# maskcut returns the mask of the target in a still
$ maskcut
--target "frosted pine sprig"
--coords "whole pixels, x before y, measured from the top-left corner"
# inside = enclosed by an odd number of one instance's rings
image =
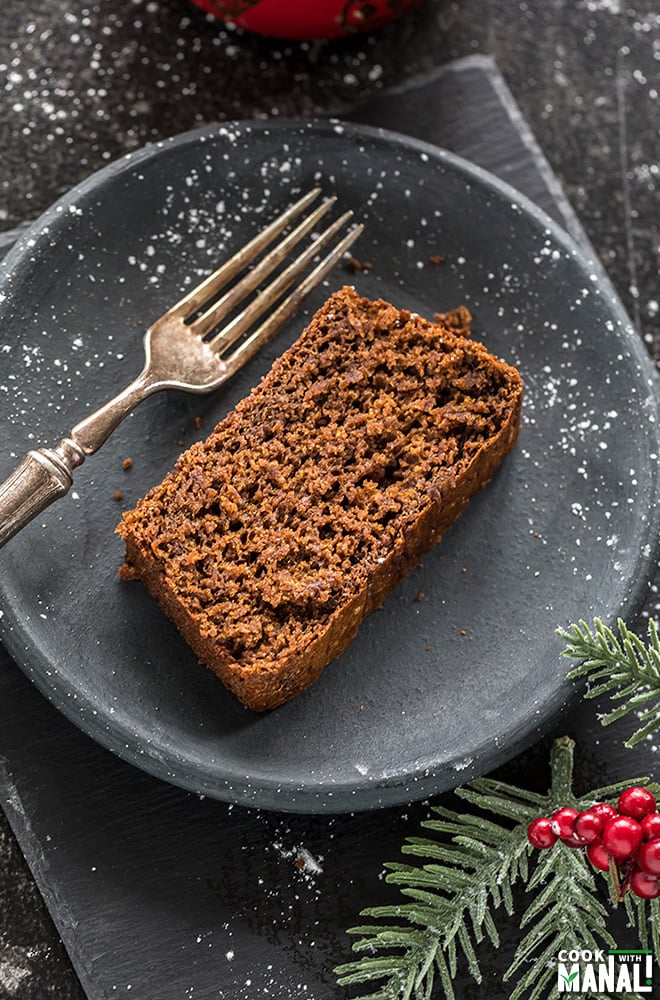
[[[482,944],[489,952],[499,947],[498,918],[510,923],[515,909],[514,889],[524,887],[532,898],[518,921],[522,933],[512,963],[504,975],[511,1000],[545,1000],[556,995],[557,957],[563,949],[593,950],[617,947],[608,925],[609,909],[605,902],[609,888],[607,876],[590,865],[585,854],[558,843],[548,851],[534,852],[528,840],[528,825],[541,814],[550,815],[563,805],[586,811],[596,801],[617,798],[630,782],[600,788],[578,798],[572,789],[574,743],[568,736],[556,741],[551,752],[551,786],[546,795],[540,795],[488,778],[477,779],[454,793],[469,805],[470,811],[457,811],[443,806],[433,808],[434,817],[421,825],[435,836],[409,837],[401,851],[416,858],[412,864],[388,863],[387,881],[399,887],[401,898],[390,905],[368,908],[360,914],[372,921],[349,929],[358,958],[335,969],[340,985],[352,988],[352,996],[364,1000],[456,1000],[454,984],[460,966],[479,984],[482,980],[479,957]],[[631,926],[636,928],[641,947],[660,955],[660,901],[626,897],[624,901]],[[645,785],[648,779],[636,779],[637,784]],[[629,992],[623,1000],[636,1000]]]
[[[602,725],[608,725],[632,713],[637,715],[639,725],[625,743],[626,747],[631,748],[660,730],[660,639],[655,621],[650,620],[647,645],[619,619],[617,624],[618,636],[596,617],[592,628],[583,620],[557,633],[566,643],[562,656],[581,662],[567,674],[569,680],[587,679],[588,687],[584,696],[591,699],[607,694],[616,706],[601,718]]]

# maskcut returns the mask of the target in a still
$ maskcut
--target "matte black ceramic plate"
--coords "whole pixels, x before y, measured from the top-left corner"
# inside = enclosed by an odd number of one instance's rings
[[[633,611],[643,594],[656,550],[656,387],[645,353],[598,264],[586,261],[557,227],[513,190],[456,157],[392,134],[337,123],[249,124],[210,128],[149,148],[98,173],[48,211],[6,259],[0,290],[0,474],[5,475],[30,446],[52,443],[132,377],[141,363],[141,327],[177,298],[186,279],[198,279],[301,192],[317,182],[367,224],[356,253],[372,270],[352,276],[337,269],[301,315],[229,387],[208,398],[166,393],[148,400],[78,472],[74,490],[8,544],[0,555],[3,638],[11,652],[48,698],[90,735],[136,765],[186,788],[239,803],[300,811],[363,809],[424,797],[488,770],[536,738],[570,696],[555,627],[596,613],[606,620]],[[519,366],[525,383],[524,421],[517,449],[440,543],[366,622],[351,647],[298,699],[267,715],[250,714],[204,669],[141,587],[117,580],[123,547],[114,532],[120,513],[166,473],[183,447],[212,427],[257,381],[332,289],[346,282],[426,315],[466,302],[474,314],[474,332],[492,351]]]

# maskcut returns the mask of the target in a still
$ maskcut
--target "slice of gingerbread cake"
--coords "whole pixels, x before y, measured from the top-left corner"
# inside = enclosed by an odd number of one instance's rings
[[[200,658],[247,707],[256,710],[272,709],[303,691],[352,640],[361,622],[465,509],[471,496],[487,483],[515,442],[520,425],[522,386],[518,370],[490,355],[484,346],[468,338],[468,310],[437,316],[434,323],[384,302],[362,298],[349,286],[331,295],[293,346],[274,365],[258,386],[202,441],[185,452],[165,479],[124,515],[118,528],[127,548],[123,575],[139,578]]]

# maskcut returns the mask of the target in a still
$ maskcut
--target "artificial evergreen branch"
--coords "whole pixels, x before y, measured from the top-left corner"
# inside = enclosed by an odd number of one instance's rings
[[[645,950],[651,950],[656,957],[660,956],[660,898],[649,901],[641,900],[630,894],[625,897],[624,901],[631,926],[637,930],[640,947]]]
[[[495,917],[502,911],[511,918],[514,908],[513,888],[518,882],[536,895],[521,919],[521,930],[526,930],[503,980],[513,982],[510,1000],[540,1000],[557,992],[550,985],[557,975],[555,963],[560,949],[595,949],[616,946],[607,926],[607,910],[598,895],[597,877],[583,853],[559,844],[545,852],[531,852],[526,830],[532,819],[567,805],[584,811],[596,802],[615,798],[629,783],[624,781],[576,799],[572,787],[574,743],[568,737],[555,742],[551,755],[552,787],[543,796],[491,779],[477,779],[455,793],[472,807],[471,812],[460,812],[444,807],[433,807],[434,817],[421,825],[439,837],[409,837],[401,851],[420,859],[416,864],[388,864],[387,881],[399,886],[404,902],[366,909],[360,914],[376,922],[349,929],[357,938],[352,948],[361,957],[336,969],[340,985],[359,988],[361,1000],[430,1000],[435,996],[455,1000],[454,982],[461,959],[476,982],[482,982],[477,949],[486,938],[495,949],[500,942]],[[627,904],[631,924],[637,927],[642,947],[651,945],[660,958],[660,906],[637,899]],[[625,993],[626,1000],[632,1000],[636,994]]]
[[[539,891],[519,922],[522,930],[532,925],[517,947],[513,962],[502,978],[507,982],[528,964],[530,969],[518,981],[510,996],[510,1000],[518,1000],[527,994],[530,1000],[539,1000],[557,975],[554,964],[561,949],[571,950],[576,947],[593,951],[604,946],[613,948],[617,945],[606,927],[607,911],[598,896],[594,874],[580,851],[555,849],[540,853],[533,875],[527,884],[527,892]],[[573,790],[573,741],[566,738],[556,741],[551,753],[551,786],[545,808],[547,815],[562,806],[572,806],[579,810],[587,809],[593,802],[616,796],[623,786],[611,786],[590,794],[586,799],[576,800]]]
[[[557,979],[556,959],[562,949],[571,950],[579,941],[579,949],[616,948],[613,937],[606,929],[607,911],[597,895],[594,876],[579,852],[553,849],[542,853],[532,877],[526,886],[529,892],[539,891],[519,922],[521,930],[531,927],[517,947],[513,962],[503,977],[505,982],[529,965],[529,971],[519,979],[508,1000],[518,1000],[525,995],[534,1000],[555,993],[550,988]]]
[[[581,662],[567,675],[570,680],[587,678],[590,683],[584,697],[593,699],[608,692],[613,701],[621,703],[600,720],[606,726],[634,711],[638,716],[639,726],[625,744],[630,748],[660,730],[660,639],[655,622],[650,619],[647,645],[619,619],[617,625],[619,638],[596,617],[592,629],[583,620],[570,626],[567,631],[558,630],[558,634],[567,644],[561,655]]]

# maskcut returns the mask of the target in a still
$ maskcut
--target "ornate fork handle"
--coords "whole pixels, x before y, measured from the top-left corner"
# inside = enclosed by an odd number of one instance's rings
[[[107,403],[75,426],[68,437],[64,437],[54,449],[44,448],[31,450],[15,470],[0,487],[0,547],[53,502],[67,493],[72,486],[74,469],[81,465],[87,456],[97,451],[121,422],[156,386],[153,378],[144,371],[133,383]]]
[[[72,439],[64,438],[55,449],[31,450],[16,469],[0,487],[0,545],[2,545],[55,500],[67,493],[73,482],[72,470],[84,460],[85,456]]]

